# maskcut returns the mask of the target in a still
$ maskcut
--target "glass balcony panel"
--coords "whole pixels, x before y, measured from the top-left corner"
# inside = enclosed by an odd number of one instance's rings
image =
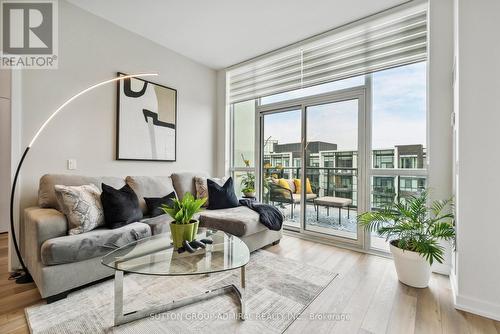
[[[371,176],[371,210],[374,211],[382,209],[387,206],[396,201],[404,200],[405,197],[413,195],[417,195],[426,189],[426,177],[414,176]],[[389,243],[376,232],[371,232],[371,248],[388,252],[389,250]]]
[[[372,73],[372,168],[389,169],[397,168],[412,169],[425,169],[426,151],[426,62],[414,64]]]
[[[254,167],[255,132],[255,103],[254,99],[249,101],[241,102],[233,105],[233,152],[233,167],[247,167],[247,163],[250,167]]]
[[[243,191],[247,186],[252,187],[255,189],[255,173],[253,172],[241,171],[234,171],[233,174],[234,186],[235,192],[238,197],[242,197],[243,195]]]

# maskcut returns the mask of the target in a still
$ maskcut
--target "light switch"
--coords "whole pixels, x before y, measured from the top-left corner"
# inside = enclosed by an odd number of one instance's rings
[[[77,168],[77,164],[76,159],[68,159],[67,162],[67,169],[70,170],[76,170]]]

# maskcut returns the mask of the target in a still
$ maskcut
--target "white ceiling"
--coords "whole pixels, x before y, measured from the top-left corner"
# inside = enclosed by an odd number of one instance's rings
[[[88,11],[209,67],[216,69],[223,68],[306,38],[404,2],[404,0],[245,0],[67,0]]]

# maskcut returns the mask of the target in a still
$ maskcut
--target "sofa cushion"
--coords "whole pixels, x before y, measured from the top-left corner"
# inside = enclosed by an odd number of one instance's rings
[[[292,194],[294,204],[295,203],[300,203],[301,199],[301,194]],[[317,195],[313,193],[314,194],[306,194],[306,200],[309,201],[314,199],[317,198]]]
[[[167,195],[174,191],[172,180],[170,176],[127,176],[125,180],[128,185],[132,188],[137,195],[139,199],[139,204],[141,209],[145,214],[148,210],[145,202],[144,197],[155,198],[153,197],[159,198]]]
[[[239,237],[256,233],[268,229],[260,223],[259,214],[245,206],[237,206],[239,207],[216,210],[211,210],[201,211],[199,220],[202,226],[216,229],[224,231]]]
[[[153,236],[154,235],[165,233],[169,233],[170,231],[170,223],[174,221],[175,220],[168,215],[168,214],[164,214],[159,216],[154,217],[150,217],[142,219],[141,222],[149,225],[150,228]],[[197,214],[193,215],[193,219],[199,220],[199,213],[195,213]]]
[[[92,184],[94,184],[101,189],[101,185],[103,182],[117,188],[122,187],[125,183],[124,178],[118,177],[94,177],[77,175],[63,174],[47,174],[42,176],[39,183],[38,198],[38,203],[41,208],[53,208],[61,211],[56,196],[54,187],[55,185],[78,186]]]
[[[151,232],[152,235],[154,235],[171,232],[170,231],[170,225],[169,227],[170,222],[175,221],[169,215],[165,214],[158,216],[145,218],[140,222],[149,225]]]
[[[204,172],[184,172],[182,173],[173,173],[171,176],[174,188],[176,193],[179,200],[181,200],[186,192],[190,192],[194,196],[196,197],[196,189],[194,179],[195,176],[208,177],[209,175]]]
[[[41,260],[44,265],[53,265],[76,262],[104,255],[113,250],[134,241],[150,236],[151,232],[150,228],[147,224],[136,222],[117,229],[113,229],[99,228],[85,233],[74,235],[64,236],[46,240],[41,247]]]

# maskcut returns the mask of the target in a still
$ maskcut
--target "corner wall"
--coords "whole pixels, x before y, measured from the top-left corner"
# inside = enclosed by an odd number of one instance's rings
[[[217,71],[217,157],[216,170],[218,175],[229,175],[230,170],[230,121],[226,97],[228,96],[227,92],[226,77],[226,72],[224,69]]]
[[[11,71],[3,69],[0,72],[0,150],[2,159],[0,161],[0,234],[9,231],[9,210],[11,174],[11,161],[10,157],[11,141],[11,132],[10,128],[11,120],[11,88]]]
[[[500,4],[499,0],[455,0],[455,60],[456,64],[455,87],[455,105],[454,110],[456,114],[455,149],[455,192],[457,200],[457,246],[455,266],[452,281],[456,307],[463,310],[500,320],[500,248],[499,244],[500,224],[496,211],[499,206],[500,172],[499,173],[500,157],[498,153],[500,115],[500,101],[498,97],[500,90],[500,45],[498,41]]]
[[[429,0],[429,19],[428,66],[427,104],[428,152],[428,186],[430,190],[430,200],[440,200],[452,198],[452,133],[451,118],[453,107],[453,92],[452,83],[453,61],[453,0]],[[452,254],[450,243],[442,242],[445,249],[445,261],[441,264],[436,262],[432,267],[433,271],[442,274],[449,275],[451,270]]]

